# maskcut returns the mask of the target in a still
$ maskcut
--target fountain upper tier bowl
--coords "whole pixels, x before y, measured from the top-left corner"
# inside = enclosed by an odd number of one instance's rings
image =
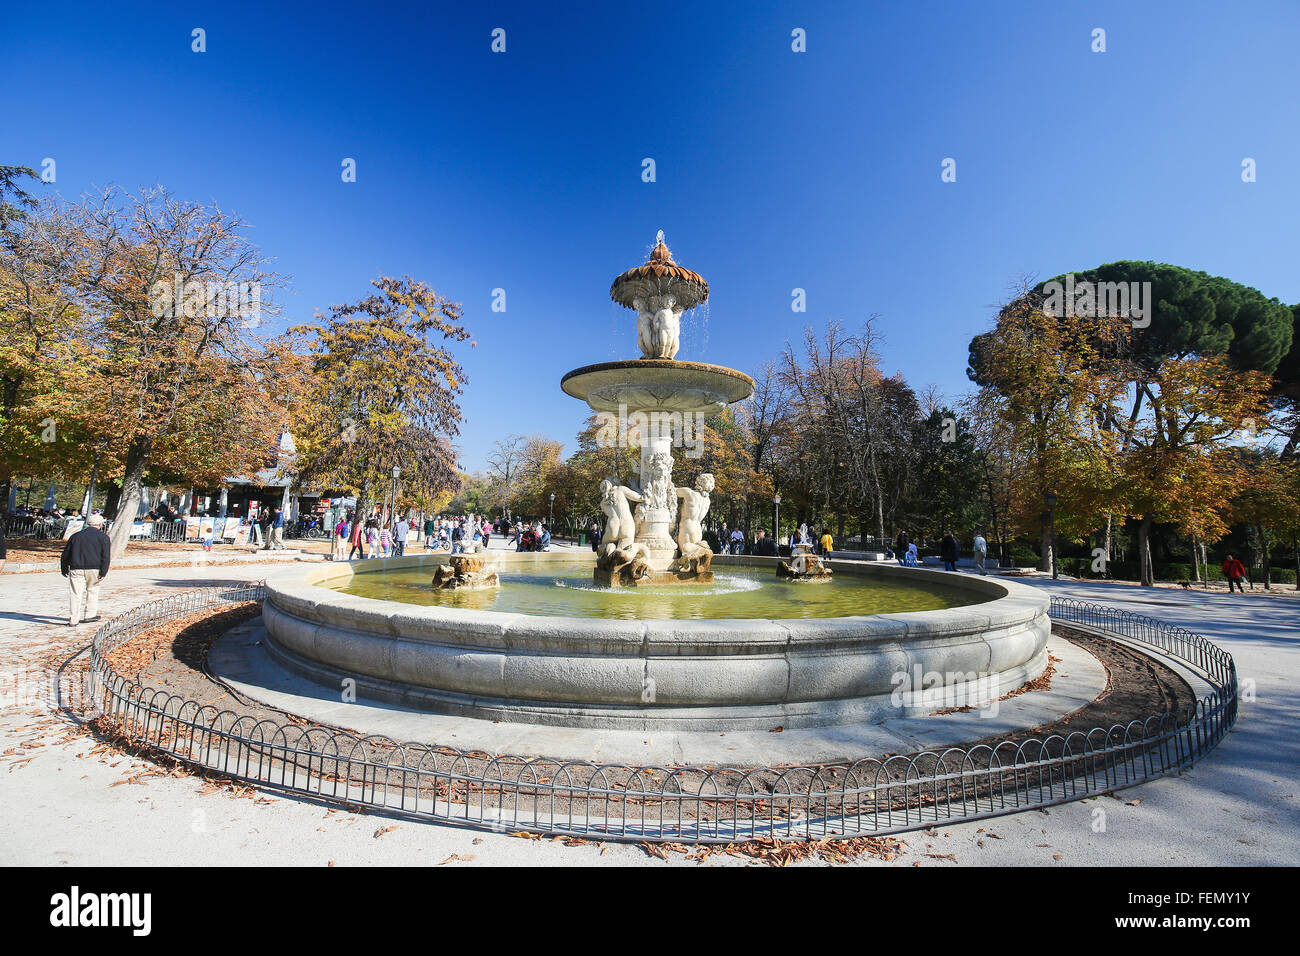
[[[571,371],[561,380],[561,387],[567,394],[584,401],[594,410],[615,413],[650,411],[709,413],[719,412],[728,405],[748,398],[755,390],[752,378],[736,370],[707,363],[643,358],[589,365]]]

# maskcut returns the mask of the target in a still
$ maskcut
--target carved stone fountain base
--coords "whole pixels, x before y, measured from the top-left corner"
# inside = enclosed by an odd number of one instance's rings
[[[634,576],[627,568],[615,570],[596,567],[593,571],[593,582],[596,586],[606,588],[682,585],[709,585],[714,583],[713,571],[670,570],[656,570],[648,569],[640,576]]]
[[[818,556],[809,554],[800,554],[788,561],[779,561],[776,570],[776,576],[780,578],[800,581],[817,582],[829,582],[832,578],[832,571],[824,565]]]
[[[431,583],[432,589],[477,589],[498,587],[500,583],[497,572],[487,567],[487,560],[481,557],[462,555],[454,555],[449,558],[449,563],[437,566]]]

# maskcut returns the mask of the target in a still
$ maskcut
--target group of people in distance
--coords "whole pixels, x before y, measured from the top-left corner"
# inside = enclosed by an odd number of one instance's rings
[[[334,526],[332,558],[338,560],[346,559],[402,556],[409,541],[419,539],[422,531],[427,551],[449,550],[453,553],[485,549],[494,534],[507,536],[517,551],[550,551],[551,533],[540,521],[489,520],[474,514],[457,518],[434,517],[425,519],[422,526],[400,516],[386,521],[379,513],[360,521],[350,512]],[[111,547],[102,514],[96,512],[86,517],[83,529],[69,536],[60,558],[61,573],[69,580],[70,598],[69,626],[99,621],[98,605],[100,586],[109,571]],[[725,541],[732,553],[779,557],[778,541],[760,527],[750,543],[739,529],[727,529],[725,523],[705,533],[707,541],[720,554]],[[779,544],[808,549],[825,556],[834,549],[833,536],[825,529],[815,543],[806,524]],[[906,567],[919,565],[917,545],[902,528],[887,555]],[[255,516],[252,523],[262,531],[269,545],[282,538],[283,518],[277,508]],[[1232,590],[1242,591],[1248,569],[1230,553],[1220,567]],[[940,545],[940,559],[946,571],[955,571],[961,548],[951,532],[944,532]],[[974,570],[985,575],[988,543],[981,531],[976,531],[973,541]],[[4,522],[0,519],[0,570],[8,556]],[[602,528],[594,521],[589,529],[593,551],[599,547]]]
[[[354,512],[348,512],[333,526],[333,560],[371,559],[404,556],[409,543],[422,544],[426,552],[446,551],[455,554],[486,550],[495,535],[507,538],[517,551],[549,551],[551,547],[551,531],[539,521],[513,521],[503,518],[494,520],[474,514],[451,517],[439,515],[424,518],[423,522],[400,515],[392,517],[376,512],[363,520],[357,519]]]
[[[892,550],[887,550],[887,556],[904,566],[915,567],[919,566],[919,556],[917,546],[905,530],[899,528]],[[961,556],[960,546],[954,535],[949,531],[944,531],[940,542],[939,557],[945,571],[955,572]],[[988,550],[988,543],[981,530],[976,530],[973,540],[972,553],[974,571],[982,575],[987,574],[986,565]]]
[[[515,543],[517,552],[549,551],[551,547],[551,537],[550,530],[539,521],[535,521],[530,524],[526,522],[515,523],[510,530],[511,540]]]

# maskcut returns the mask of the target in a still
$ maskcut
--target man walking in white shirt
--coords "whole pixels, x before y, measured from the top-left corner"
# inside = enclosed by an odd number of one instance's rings
[[[974,540],[974,554],[973,554],[975,570],[982,575],[986,575],[985,561],[987,554],[987,542],[981,532],[977,531]]]

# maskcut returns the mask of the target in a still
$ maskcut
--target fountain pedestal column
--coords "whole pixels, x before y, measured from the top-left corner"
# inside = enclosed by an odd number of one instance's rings
[[[676,555],[676,544],[670,533],[676,509],[676,501],[672,481],[672,435],[653,434],[643,440],[640,451],[640,485],[645,501],[636,510],[636,542],[645,545],[650,553],[650,565],[656,571],[665,571]]]

